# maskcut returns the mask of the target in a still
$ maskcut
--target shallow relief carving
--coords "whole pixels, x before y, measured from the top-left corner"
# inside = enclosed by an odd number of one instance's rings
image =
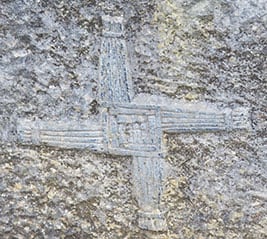
[[[167,132],[174,133],[228,131],[238,129],[249,129],[250,123],[248,109],[229,110],[231,109],[218,110],[213,107],[201,110],[197,107],[191,108],[174,101],[168,102],[163,100],[160,105],[152,102],[149,95],[142,96],[142,102],[135,100],[133,92],[126,42],[124,35],[124,29],[123,18],[117,17],[103,16],[103,29],[99,67],[99,88],[98,101],[100,105],[100,112],[97,120],[55,122],[51,121],[41,121],[19,120],[17,129],[19,141],[26,144],[44,144],[57,147],[83,149],[87,148],[93,151],[133,157],[132,174],[134,187],[133,191],[139,205],[138,222],[140,228],[155,231],[167,231],[167,224],[160,204],[165,167],[164,156],[164,148],[162,133]]]

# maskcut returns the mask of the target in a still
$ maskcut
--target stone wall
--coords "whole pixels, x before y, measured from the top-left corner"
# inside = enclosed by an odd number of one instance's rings
[[[0,166],[0,238],[7,238],[142,238],[263,238],[267,236],[266,205],[267,196],[266,181],[267,100],[266,61],[267,46],[266,41],[266,0],[247,1],[243,0],[211,0],[115,1],[67,0],[61,1],[1,0],[0,12],[0,135],[1,141]],[[127,35],[135,94],[146,93],[170,98],[186,103],[209,102],[223,108],[247,107],[251,111],[252,130],[227,133],[169,134],[164,136],[167,146],[166,160],[170,167],[170,172],[164,183],[162,204],[165,208],[169,231],[162,233],[154,233],[138,229],[136,221],[138,206],[131,193],[131,158],[92,153],[86,150],[63,150],[47,146],[27,147],[16,143],[16,122],[18,118],[51,120],[86,119],[98,113],[97,91],[101,25],[101,14],[125,15]]]

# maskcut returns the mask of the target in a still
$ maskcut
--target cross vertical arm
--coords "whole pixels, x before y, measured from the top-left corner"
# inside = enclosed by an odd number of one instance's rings
[[[101,103],[117,103],[130,102],[132,99],[132,85],[129,62],[128,57],[127,46],[126,41],[124,37],[124,31],[123,18],[117,17],[103,16],[102,18],[103,28],[101,44],[101,52],[99,64],[99,93],[98,97]]]

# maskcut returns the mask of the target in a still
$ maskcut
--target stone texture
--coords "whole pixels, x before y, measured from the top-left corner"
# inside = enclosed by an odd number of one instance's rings
[[[266,106],[266,3],[262,0],[245,1],[177,0],[127,2],[123,1],[60,1],[2,0],[0,10],[0,107],[1,169],[0,238],[262,238],[266,237],[266,138],[267,117]],[[32,120],[36,118],[46,120],[86,119],[98,113],[97,91],[101,24],[100,15],[112,13],[116,14],[123,11],[127,22],[126,26],[135,94],[144,93],[167,97],[184,102],[206,102],[215,103],[221,107],[250,107],[254,130],[246,132],[165,135],[168,153],[166,159],[171,167],[171,173],[165,183],[162,205],[169,209],[166,214],[169,231],[163,234],[144,231],[137,227],[137,206],[131,195],[131,159],[76,150],[61,150],[50,147],[27,147],[14,143],[16,136],[16,121],[20,117]]]

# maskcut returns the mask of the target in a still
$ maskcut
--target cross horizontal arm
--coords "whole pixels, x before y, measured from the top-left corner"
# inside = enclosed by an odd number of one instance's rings
[[[184,111],[169,109],[164,108],[161,112],[161,122],[162,130],[166,132],[177,133],[181,132],[210,131],[220,131],[238,129],[245,129],[249,127],[248,120],[249,119],[247,110],[242,109],[238,109],[233,111],[227,112],[212,112]]]
[[[21,120],[19,123],[17,128],[18,132],[19,141],[26,143],[38,145],[42,144],[46,145],[59,147],[64,148],[87,148],[91,150],[98,151],[103,151],[103,134],[101,125],[95,122],[91,121],[85,121],[81,122],[75,121],[69,121],[67,122],[63,121],[59,122],[51,121],[37,121]]]

